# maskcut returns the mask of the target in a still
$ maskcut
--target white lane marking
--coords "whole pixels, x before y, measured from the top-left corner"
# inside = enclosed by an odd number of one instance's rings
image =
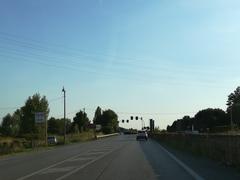
[[[53,168],[47,169],[47,170],[40,173],[39,174],[41,175],[53,173],[65,172],[70,171],[76,168],[76,165],[75,167],[73,166],[69,167],[65,167],[59,168]]]
[[[51,165],[47,167],[34,172],[25,176],[19,178],[16,180],[23,180],[33,176],[42,172],[56,166],[64,163],[72,159],[74,159],[82,155],[82,152],[81,154],[77,154],[77,155],[66,159],[57,163]]]
[[[57,180],[61,180],[66,178],[77,172],[82,169],[83,169],[89,165],[90,165],[106,156],[111,153],[118,149],[118,148],[115,149],[107,153],[103,154],[104,155],[97,157],[99,158],[94,159],[91,161],[90,161],[87,163],[83,165],[78,168],[77,168],[70,172],[56,179]]]
[[[105,152],[110,150],[112,149],[101,149],[99,150],[94,150],[90,152]]]
[[[80,158],[76,158],[74,159],[68,160],[69,162],[80,161],[91,160],[95,158],[89,157],[78,157]]]
[[[89,152],[85,154],[86,156],[91,155],[95,155],[104,154],[105,152],[100,151],[102,152],[91,152],[93,151]]]
[[[181,161],[175,156],[159,144],[158,144],[161,149],[165,152],[174,160],[186,171],[195,179],[198,180],[203,180],[205,179],[200,176],[194,171]]]

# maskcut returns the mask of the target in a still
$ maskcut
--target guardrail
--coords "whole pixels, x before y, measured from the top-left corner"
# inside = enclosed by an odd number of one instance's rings
[[[96,139],[104,138],[114,136],[119,135],[119,133],[113,133],[113,134],[99,135],[96,136]]]

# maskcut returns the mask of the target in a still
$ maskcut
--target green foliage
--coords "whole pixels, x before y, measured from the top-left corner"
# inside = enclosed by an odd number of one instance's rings
[[[8,114],[4,117],[3,118],[1,125],[1,133],[6,136],[10,136],[12,135],[11,130],[12,122],[12,118],[10,114]]]
[[[61,124],[58,122],[60,121],[52,117],[48,120],[48,133],[51,134],[60,134],[61,128]]]
[[[185,116],[181,119],[179,119],[173,122],[172,126],[168,126],[167,129],[167,131],[171,132],[182,131],[186,131],[191,130],[193,124],[194,118],[192,118],[189,116]]]
[[[94,124],[101,124],[101,120],[102,112],[101,108],[98,106],[95,112],[95,115],[93,121]]]
[[[0,155],[12,153],[20,152],[24,150],[25,146],[24,146],[26,141],[23,139],[7,138],[3,138],[5,139],[0,139]]]
[[[77,125],[79,129],[80,132],[88,130],[87,129],[87,127],[89,123],[90,123],[86,113],[80,110],[78,113],[76,113],[75,117],[73,119],[73,126]]]
[[[234,123],[236,123],[239,127],[240,125],[240,87],[237,87],[235,91],[228,96],[227,104],[225,104],[229,107],[227,107],[227,111],[229,119],[230,119],[231,114],[232,114],[232,118]]]
[[[103,111],[103,113],[101,117],[101,123],[103,132],[107,134],[109,133],[116,132],[118,128],[118,117],[116,113],[112,110],[108,109],[110,110]]]
[[[9,114],[8,114],[4,117],[3,118],[1,125],[1,131],[2,135],[7,136],[17,136],[19,134],[20,124],[20,117],[18,115],[18,109],[12,116]]]
[[[64,121],[63,117],[62,119],[56,119],[52,117],[48,120],[48,133],[51,134],[63,135],[64,133]],[[70,119],[66,119],[66,131],[68,134],[71,130],[71,125],[72,127],[71,121]]]
[[[20,133],[20,124],[21,126],[20,122],[21,124],[22,113],[20,109],[18,109],[13,113],[12,118],[12,135],[14,136],[18,136]]]
[[[35,94],[31,97],[29,97],[25,103],[25,105],[21,108],[22,116],[20,129],[21,133],[36,133],[37,131],[35,124],[34,116],[36,112],[44,112],[46,116],[46,120],[47,119],[49,112],[48,102],[45,96],[41,97],[40,94]]]
[[[183,131],[187,131],[191,130],[192,126],[194,126],[194,130],[197,130],[201,132],[211,132],[215,127],[227,125],[229,124],[229,121],[224,111],[220,109],[213,109],[210,108],[199,111],[194,118],[190,118],[189,116],[185,116],[181,119],[174,121],[172,125],[167,127],[167,131],[170,132]]]
[[[226,114],[223,110],[219,109],[213,109],[209,108],[198,112],[195,116],[194,121],[194,125],[195,129],[196,129],[203,132],[211,131],[214,127],[218,126],[222,126],[230,123],[229,122],[227,119]]]

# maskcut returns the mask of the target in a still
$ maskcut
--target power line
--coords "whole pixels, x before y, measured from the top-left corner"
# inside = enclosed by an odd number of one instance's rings
[[[7,36],[7,39],[11,41],[16,41],[18,44],[19,42],[22,48],[22,44],[27,44],[28,46],[26,47],[33,49],[42,50],[44,52],[48,51],[49,52],[55,51],[57,54],[65,52],[70,49],[72,50],[73,48],[66,47],[62,45],[56,45],[46,48],[46,46],[43,46],[40,41],[32,40],[28,40],[30,39],[24,41],[16,39],[16,38],[18,36],[11,35],[8,33],[6,33],[0,32],[0,37],[3,36]],[[123,59],[127,59],[128,60],[133,59],[137,61],[135,62],[139,62],[140,61],[133,58],[125,57],[113,56],[117,65],[125,65],[125,67],[131,65],[131,63],[134,67],[135,69],[138,65],[136,63],[132,64],[130,60],[130,62],[123,61]],[[160,67],[156,68],[155,66],[146,66],[146,64],[143,66],[139,66],[143,69],[148,69],[152,71],[154,70],[159,71],[159,70],[164,71],[164,70],[168,71],[171,70],[175,72],[176,72],[176,68],[175,70],[171,65],[168,64],[165,68]],[[191,66],[191,69],[188,69],[187,71],[189,71],[196,74],[199,69],[198,65],[197,67]],[[68,57],[74,55],[72,54],[78,52],[76,53],[82,52],[82,50],[76,49],[73,51],[69,51],[72,53],[68,53]],[[185,69],[181,67],[177,67],[178,69],[178,74],[181,73],[182,73],[187,70]],[[100,54],[95,55],[99,60],[99,56],[104,55],[104,57],[113,57],[110,55],[108,55],[100,53]],[[90,54],[81,54],[81,59],[83,55],[90,57],[88,56],[92,56],[95,54],[91,52]],[[58,50],[56,51],[55,47],[60,47],[64,49]],[[209,75],[213,76],[212,75],[212,72],[214,71],[208,71]],[[202,72],[205,70],[203,69],[201,69],[201,75],[202,73],[206,74],[206,72]],[[35,43],[30,43],[27,41],[31,41]],[[93,62],[97,63],[100,61],[95,61]],[[118,59],[122,59],[120,61],[116,60]],[[79,59],[79,56],[75,56],[73,57],[78,57]],[[12,36],[16,37],[14,38],[12,38]],[[36,47],[37,45],[37,49]],[[170,70],[169,68],[170,66]]]
[[[39,42],[40,41],[30,40],[34,42],[35,43],[31,43],[24,41],[20,41],[13,38],[12,38],[10,34],[6,33],[0,32],[2,36],[7,36],[7,39],[9,39],[13,41],[17,41],[18,44],[19,42],[22,47],[22,43],[29,44],[31,45],[27,47],[30,48],[36,49],[36,41],[37,43],[38,41],[37,46],[42,47],[39,49],[43,51],[48,50],[49,52],[49,48],[47,48],[41,45],[41,44],[39,46]],[[178,74],[178,76],[174,75],[176,70],[177,69],[175,69],[171,70],[171,69],[167,68],[167,69],[159,67],[161,68],[159,69],[159,68],[155,70],[161,70],[165,70],[164,69],[170,72],[175,72],[171,74],[171,73],[166,76],[164,76],[165,80],[166,78],[166,82],[163,82],[163,83],[168,84],[170,79],[172,83],[169,84],[175,85],[179,85],[178,82],[172,82],[173,78],[174,79],[179,76],[179,74],[183,73],[184,70],[185,69],[179,68],[180,72],[176,74]],[[46,62],[37,62],[42,64],[40,65],[55,67],[55,68],[59,68],[66,69],[66,67],[64,67],[54,64],[46,64]],[[125,68],[129,66],[129,64],[125,62],[121,61],[116,64],[123,63],[125,67]],[[202,78],[202,77],[198,77],[198,79],[199,80],[203,80],[205,82],[199,82],[205,84],[206,84],[207,79],[202,79]],[[213,80],[211,80],[209,86],[211,87],[215,81]],[[142,73],[144,74],[140,75],[141,78],[145,76],[146,74],[147,73]],[[145,70],[149,67],[143,66],[141,67]],[[74,67],[75,67],[77,62],[72,62]],[[159,78],[161,79],[164,77],[155,77],[156,78],[158,79],[157,82],[159,81]],[[39,58],[39,55],[34,54],[30,53],[36,57],[37,55]],[[95,72],[87,72],[90,73],[97,73],[99,72],[93,71]],[[62,66],[62,62],[58,61],[55,61],[56,63],[60,62]],[[139,79],[139,81],[142,81],[144,79]],[[197,71],[194,71],[194,77],[196,72]],[[146,79],[147,82],[149,82],[149,79]],[[40,56],[47,56],[41,54]],[[136,68],[136,66],[134,63],[134,68]],[[180,85],[184,83],[182,82],[180,82]],[[89,67],[90,70],[93,67]],[[86,73],[86,70],[82,70],[80,71],[85,71]],[[208,78],[211,77],[213,76],[208,76]],[[187,74],[186,76],[189,78],[189,77]],[[20,52],[16,52],[14,53],[18,53]],[[26,57],[26,53],[24,56]],[[97,62],[99,61],[95,61],[93,62]],[[104,73],[99,73],[101,74],[103,74]],[[129,79],[128,77],[125,78]],[[156,83],[156,80],[155,82],[152,83]],[[66,49],[65,46],[64,49]],[[49,57],[50,58],[48,55],[47,58]],[[93,66],[93,64],[90,65]],[[70,68],[67,69],[70,70]],[[162,82],[162,81],[160,82],[161,84]],[[38,47],[37,49],[39,50]],[[151,79],[153,78],[152,76]],[[189,84],[184,84],[187,85]],[[60,52],[62,52],[61,50]],[[84,67],[86,67],[85,65]],[[185,74],[181,74],[183,75]],[[19,54],[18,55],[19,57]],[[52,59],[51,60],[52,62]],[[121,75],[122,77],[122,74]],[[190,77],[191,79],[191,76]]]
[[[6,110],[11,109],[9,110],[14,109],[18,109],[22,107],[23,106],[15,106],[11,107],[0,107],[1,110]],[[63,98],[63,96],[59,97],[53,98],[49,100],[48,99],[48,103],[56,102],[57,101]]]
[[[19,56],[20,58],[21,56],[21,61],[29,62],[30,63],[39,64],[44,66],[56,68],[65,70],[69,70],[79,72],[79,71],[88,73],[92,74],[92,73],[96,74],[106,77],[114,78],[113,77],[111,73],[104,73],[96,71],[91,70],[87,70],[82,68],[67,66],[58,65],[54,64],[47,63],[46,61],[41,61],[33,59],[31,57],[27,57],[19,54],[17,54],[18,57],[14,57],[14,53],[6,55],[4,53],[0,52],[0,55],[2,55],[2,57],[9,58],[9,60],[18,59],[19,61]],[[157,81],[150,81],[149,79],[145,79],[143,75],[139,78],[133,77],[130,78],[124,74],[117,74],[121,76],[116,78],[130,80],[128,79],[136,80],[140,82],[146,82],[159,83],[163,83],[171,85],[183,85],[185,86],[190,85],[184,81],[185,82],[177,82],[169,81],[169,79]],[[210,87],[217,87],[219,88],[223,86],[217,86],[212,83],[212,82],[209,84],[202,82],[198,82],[198,84],[205,86],[205,88],[207,84]],[[31,58],[32,59],[27,59],[30,58]]]
[[[29,40],[35,43],[30,43],[25,41],[17,40],[7,33],[0,32],[2,35],[7,36],[7,40],[13,41],[17,43],[21,46],[23,45],[27,45],[26,47],[34,50],[41,51],[41,54],[37,54],[32,52],[26,52],[22,51],[5,47],[6,45],[0,47],[6,52],[1,52],[2,57],[6,57],[13,61],[20,58],[22,60],[30,63],[39,64],[43,66],[67,70],[79,72],[83,72],[91,74],[95,74],[103,76],[109,78],[116,78],[112,75],[117,75],[121,79],[130,80],[134,80],[143,83],[164,83],[164,85],[174,85],[187,86],[191,85],[187,82],[186,78],[191,81],[191,84],[195,83],[195,84],[206,87],[211,87],[222,88],[222,86],[213,79],[209,80],[209,77],[214,77],[209,75],[207,79],[202,77],[196,77],[196,70],[192,71],[194,74],[190,76],[183,72],[187,70],[180,67],[177,68],[178,73],[175,73],[177,69],[166,67],[158,67],[158,69],[151,69],[154,67],[140,66],[137,64],[132,64],[128,62],[122,61],[116,61],[117,66],[111,67],[110,71],[113,71],[109,73],[108,71],[101,72],[94,70],[94,67],[97,68],[95,64],[86,64],[86,61],[74,61],[80,58],[83,60],[83,56],[75,56],[70,53],[67,55],[73,58],[70,62],[68,61],[64,61],[65,59],[60,56],[55,57],[53,56],[46,55],[46,51],[52,53],[52,49],[53,50],[58,53],[66,52],[66,48],[62,51],[57,50],[57,52],[55,48],[49,48],[42,45],[37,41],[33,40]],[[146,70],[152,71],[162,71],[168,73],[163,75],[157,76],[153,74],[149,74]],[[130,76],[129,71],[127,75],[121,71],[124,69],[127,70],[128,68],[132,69]],[[40,59],[47,59],[51,59],[51,61],[39,60]],[[132,71],[138,68],[139,72]],[[99,61],[94,61],[94,62],[99,64]],[[149,78],[145,75],[152,76]],[[63,63],[69,63],[67,65]],[[88,54],[89,56],[93,54]],[[64,60],[62,61],[58,59]],[[99,59],[99,57],[96,58]]]

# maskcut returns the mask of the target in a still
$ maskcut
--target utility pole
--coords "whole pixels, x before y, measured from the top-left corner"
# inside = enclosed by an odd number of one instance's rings
[[[231,114],[230,112],[231,120],[231,131],[233,131],[233,108],[232,110],[233,106],[232,104],[231,109]]]
[[[45,145],[48,146],[48,124],[47,119],[45,114],[44,113],[45,123]]]
[[[62,92],[64,93],[64,144],[66,144],[66,92],[63,86]]]

